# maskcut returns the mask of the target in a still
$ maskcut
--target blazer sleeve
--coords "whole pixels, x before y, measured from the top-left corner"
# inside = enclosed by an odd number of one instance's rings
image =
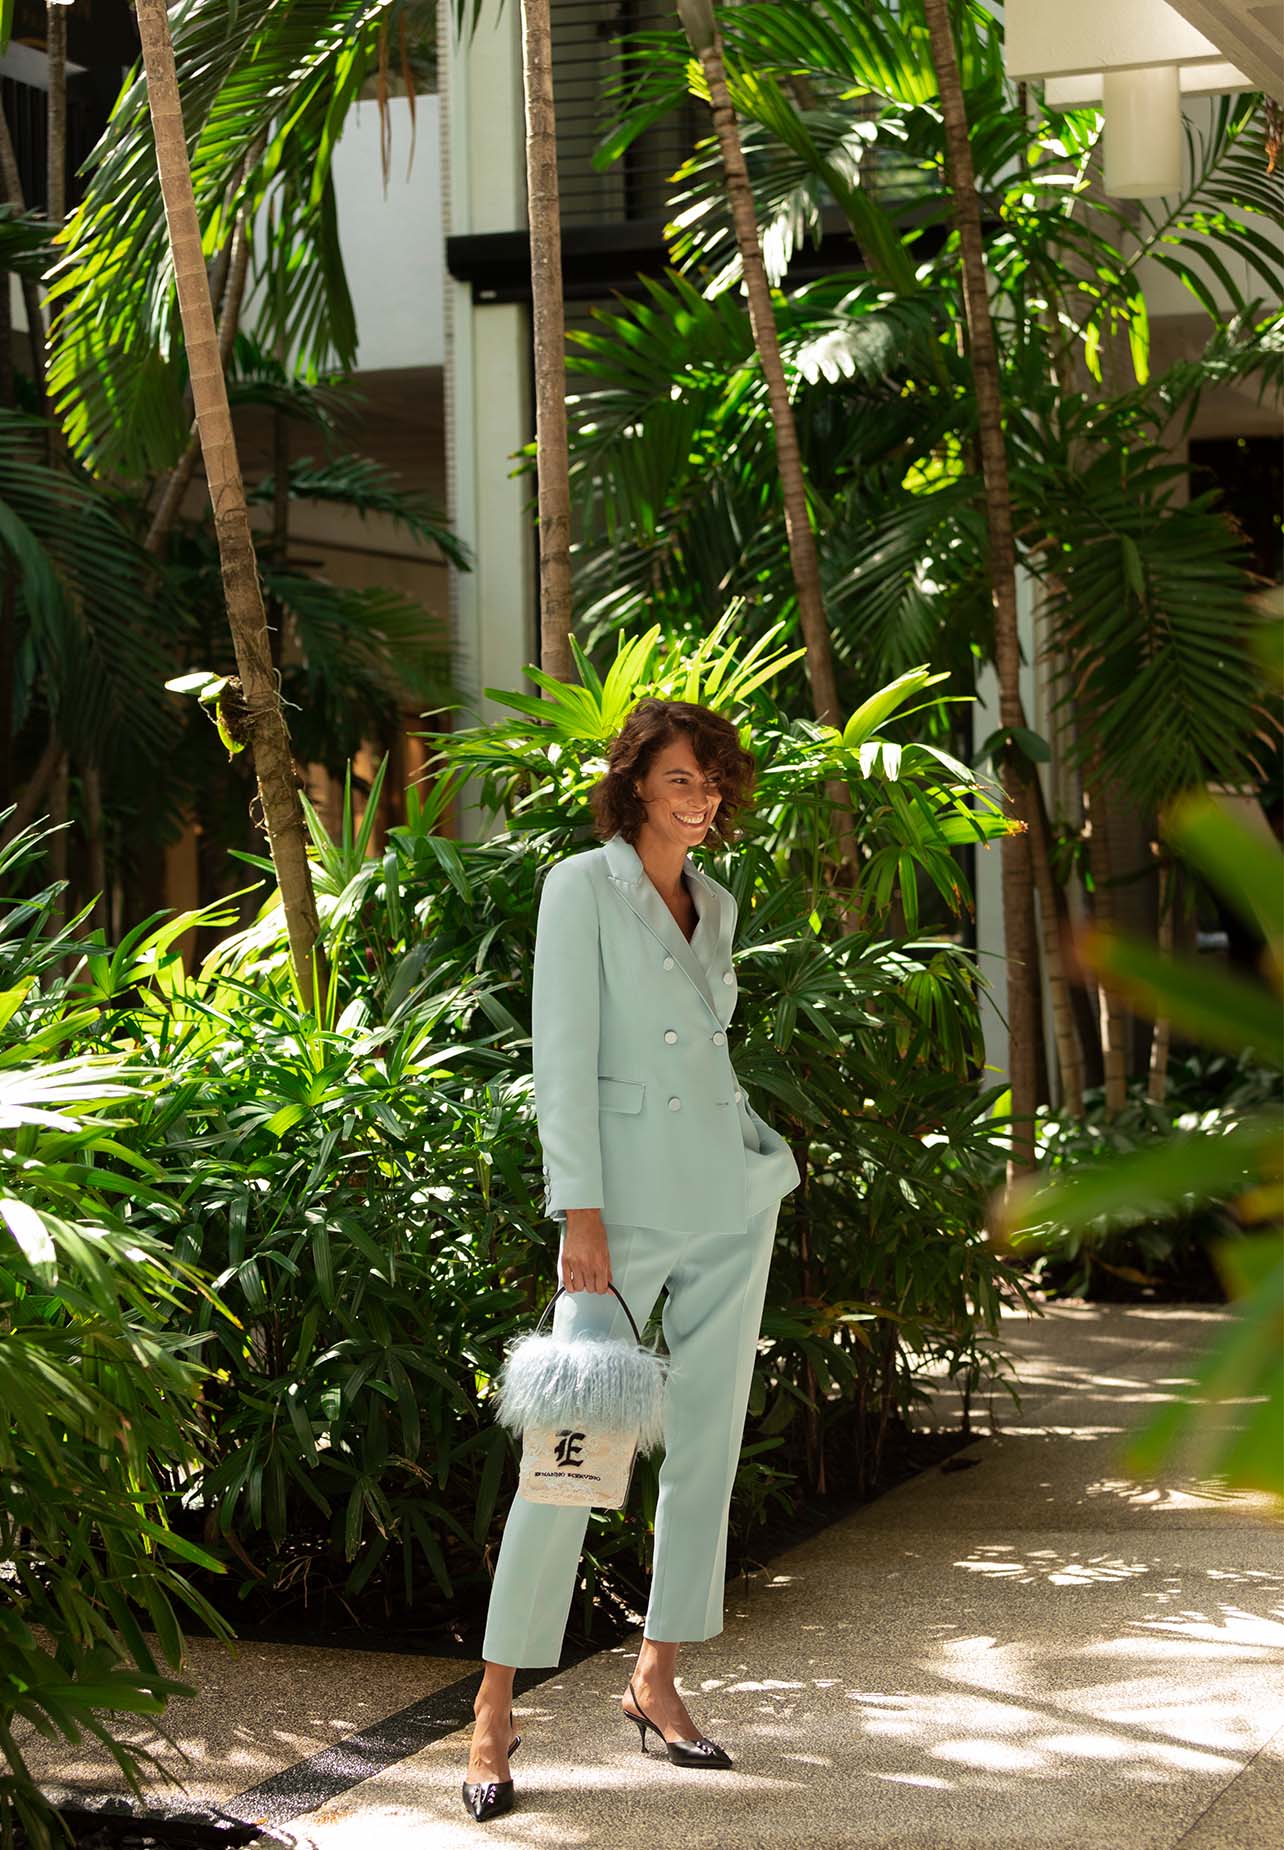
[[[559,1218],[567,1208],[602,1208],[604,1201],[598,1120],[599,988],[599,920],[593,884],[576,866],[574,856],[553,866],[544,880],[537,917],[532,996],[532,1061],[537,1121],[544,1157],[545,1213]]]

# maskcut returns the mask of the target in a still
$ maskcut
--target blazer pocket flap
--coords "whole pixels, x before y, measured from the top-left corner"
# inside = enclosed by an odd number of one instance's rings
[[[641,1112],[645,1089],[645,1083],[602,1076],[598,1076],[599,1108],[628,1113]]]

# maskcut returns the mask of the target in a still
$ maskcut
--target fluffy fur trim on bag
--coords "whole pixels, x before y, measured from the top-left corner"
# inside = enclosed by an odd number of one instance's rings
[[[581,1333],[570,1339],[532,1331],[518,1338],[509,1350],[491,1401],[497,1422],[516,1435],[528,1425],[558,1427],[570,1424],[608,1431],[638,1431],[638,1450],[648,1452],[662,1443],[664,1390],[670,1359],[632,1340]]]

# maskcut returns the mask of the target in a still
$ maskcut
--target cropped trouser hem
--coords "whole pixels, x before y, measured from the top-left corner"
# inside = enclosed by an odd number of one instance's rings
[[[641,1326],[667,1285],[662,1325],[670,1360],[664,1412],[664,1455],[659,1474],[653,1569],[644,1633],[658,1642],[692,1642],[718,1635],[723,1626],[729,1509],[741,1445],[779,1206],[778,1201],[751,1219],[742,1233],[680,1234],[617,1224],[606,1225],[613,1281]],[[590,1511],[586,1508],[533,1503],[519,1494],[513,1500],[498,1555],[482,1650],[484,1660],[519,1668],[558,1667]],[[575,1292],[558,1299],[553,1328],[560,1338],[587,1329],[612,1335],[628,1333],[627,1319],[614,1293]]]

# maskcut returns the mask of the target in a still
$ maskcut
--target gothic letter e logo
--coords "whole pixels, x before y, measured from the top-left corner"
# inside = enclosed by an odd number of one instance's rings
[[[555,1448],[555,1456],[559,1467],[578,1468],[583,1465],[582,1446],[586,1435],[582,1432],[565,1429],[558,1432]]]

